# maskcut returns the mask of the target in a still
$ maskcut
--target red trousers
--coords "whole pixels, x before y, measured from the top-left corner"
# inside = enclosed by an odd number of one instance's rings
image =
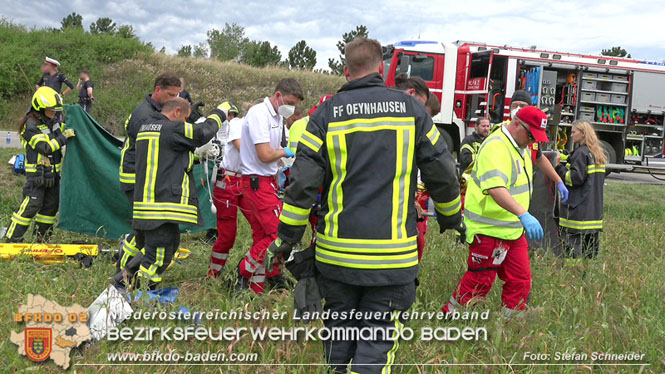
[[[257,224],[246,199],[244,199],[241,190],[241,178],[237,176],[232,176],[228,175],[217,181],[214,188],[214,201],[217,211],[217,221],[218,237],[212,248],[209,271],[207,276],[217,277],[220,273],[225,265],[230,251],[234,244],[237,232],[237,214],[239,208],[252,227]],[[256,234],[253,236],[254,244],[257,240]]]
[[[420,219],[417,223],[417,232],[418,230],[417,245],[418,256],[419,262],[421,260],[425,246],[425,236],[428,228],[427,223],[427,216],[423,216],[421,222]],[[421,192],[416,192],[416,204],[419,204],[423,211],[427,212],[428,208],[428,203],[430,196],[428,192],[425,191]]]
[[[443,309],[444,312],[451,312],[469,303],[473,298],[486,296],[490,290],[497,275],[504,281],[502,296],[502,303],[507,313],[518,310],[523,310],[527,303],[531,287],[531,278],[530,261],[528,255],[528,244],[524,235],[517,240],[509,241],[481,235],[475,235],[473,243],[469,246],[468,269],[459,283],[450,300]]]
[[[272,269],[266,269],[263,263],[268,246],[277,238],[277,232],[282,203],[278,195],[278,187],[273,177],[258,177],[258,189],[254,190],[251,185],[251,176],[242,175],[241,184],[241,193],[249,208],[254,220],[249,222],[252,228],[254,241],[253,246],[240,263],[239,267],[240,275],[249,280],[251,289],[257,293],[264,293],[264,280],[280,274],[279,264],[276,260]]]

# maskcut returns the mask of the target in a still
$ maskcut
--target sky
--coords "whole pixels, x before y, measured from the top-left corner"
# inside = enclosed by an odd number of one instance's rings
[[[345,0],[309,1],[196,0],[182,1],[147,0],[135,1],[113,0],[75,0],[71,1],[41,0],[0,0],[0,16],[30,27],[60,27],[60,20],[73,11],[82,15],[85,30],[99,17],[111,17],[118,25],[131,24],[142,41],[151,42],[157,50],[164,46],[169,54],[175,53],[180,46],[205,42],[207,31],[214,28],[222,30],[225,23],[236,23],[245,27],[246,36],[255,40],[268,40],[279,48],[284,59],[293,45],[304,39],[317,53],[317,68],[327,68],[327,59],[339,57],[336,44],[343,34],[362,24],[368,27],[370,37],[378,39],[382,44],[391,44],[401,40],[472,41],[519,47],[535,46],[545,50],[597,54],[604,48],[621,46],[631,53],[633,58],[660,61],[665,59],[665,34],[662,30],[665,19],[665,0],[553,1],[453,1],[417,0],[349,1]]]

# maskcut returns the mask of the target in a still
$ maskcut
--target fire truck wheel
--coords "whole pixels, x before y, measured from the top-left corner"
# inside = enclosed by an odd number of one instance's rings
[[[617,157],[615,149],[613,148],[611,144],[605,141],[601,140],[600,142],[604,149],[607,157],[607,163],[610,164],[615,164],[617,161]],[[606,175],[608,175],[612,172],[608,171],[607,170]]]
[[[440,127],[439,128],[439,129],[441,137],[445,142],[447,146],[450,153],[454,153],[454,144],[452,138],[448,132],[444,129]]]

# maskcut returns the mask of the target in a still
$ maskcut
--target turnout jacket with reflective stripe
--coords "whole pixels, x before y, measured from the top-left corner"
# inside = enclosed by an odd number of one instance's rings
[[[458,159],[460,164],[460,179],[462,187],[466,187],[467,181],[470,177],[471,170],[478,151],[484,139],[474,131],[474,133],[464,138],[461,145]]]
[[[294,243],[299,242],[305,230],[311,208],[317,197],[319,187],[323,186],[316,245],[316,264],[322,275],[350,284],[366,286],[405,284],[414,281],[418,270],[417,238],[415,198],[418,168],[438,211],[447,216],[458,214],[460,209],[459,188],[454,161],[445,144],[423,105],[412,97],[401,91],[387,87],[379,74],[373,74],[348,83],[333,97],[323,103],[311,117],[299,140],[295,162],[292,168],[290,185],[286,190],[278,233],[280,239]]]
[[[603,191],[605,176],[605,165],[596,165],[594,157],[586,145],[582,145],[571,153],[566,166],[562,165],[557,166],[556,170],[570,191],[568,202],[561,205],[559,223],[565,230],[577,233],[593,233],[602,231],[603,225]]]
[[[30,178],[34,177],[37,170],[37,166],[44,158],[48,159],[52,167],[53,172],[59,173],[61,171],[62,157],[62,148],[66,143],[66,139],[61,131],[60,123],[53,123],[53,121],[42,121],[38,119],[38,114],[33,113],[29,115],[21,134],[21,142],[26,151],[25,167],[26,171],[26,176]]]
[[[203,145],[212,139],[225,119],[224,113],[216,108],[204,122],[196,124],[183,122],[171,121],[160,113],[155,113],[143,124],[139,128],[136,139],[136,182],[134,194],[133,227],[140,230],[152,230],[165,223],[173,223],[197,225],[201,223],[201,217],[199,213],[197,192],[192,173],[194,158],[193,152],[195,148]]]
[[[533,166],[529,149],[522,150],[506,135],[507,129],[499,128],[486,138],[478,152],[466,193],[464,217],[467,228],[467,242],[472,243],[475,235],[479,234],[505,240],[517,240],[523,235],[523,227],[518,217],[500,206],[496,202],[489,194],[489,190],[495,188],[505,188],[510,194],[524,209],[528,211],[532,192],[532,180]]]
[[[126,137],[124,143],[121,153],[120,169],[119,172],[121,186],[123,191],[130,191],[134,189],[135,179],[135,151],[136,136],[141,125],[146,123],[155,113],[161,112],[161,107],[152,99],[151,95],[146,95],[144,100],[130,115],[125,122]]]

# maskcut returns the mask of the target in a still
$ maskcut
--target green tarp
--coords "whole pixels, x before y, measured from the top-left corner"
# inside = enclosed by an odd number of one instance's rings
[[[59,228],[66,230],[114,240],[131,231],[130,221],[131,215],[127,199],[120,187],[119,176],[120,155],[123,141],[114,136],[106,130],[78,105],[67,105],[66,110],[66,127],[76,130],[76,137],[68,143],[62,169],[60,200]],[[199,232],[216,226],[216,219],[210,209],[210,204],[207,190],[201,181],[205,180],[203,165],[195,165],[194,172],[198,192],[200,208],[205,227],[181,226],[181,230]]]

